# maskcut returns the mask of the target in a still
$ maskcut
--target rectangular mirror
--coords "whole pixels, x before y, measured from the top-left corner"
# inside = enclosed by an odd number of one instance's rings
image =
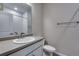
[[[15,36],[15,32],[19,33],[17,34],[25,33],[25,35],[32,34],[32,16],[31,11],[32,13],[31,6],[28,5],[24,3],[4,3],[2,4],[1,4],[3,9],[1,10],[0,11],[0,35],[1,39],[3,37]],[[14,34],[11,34],[12,33]]]

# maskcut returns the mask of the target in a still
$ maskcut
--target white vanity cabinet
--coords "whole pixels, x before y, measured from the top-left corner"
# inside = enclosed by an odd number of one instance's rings
[[[36,50],[26,56],[42,56],[43,53],[42,46],[36,49]]]
[[[44,40],[42,40],[40,41],[35,43],[27,47],[16,52],[9,55],[10,56],[42,56],[43,50],[42,48]]]

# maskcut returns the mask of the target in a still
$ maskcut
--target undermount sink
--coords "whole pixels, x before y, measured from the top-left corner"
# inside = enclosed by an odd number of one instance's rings
[[[13,42],[16,43],[27,43],[32,42],[36,39],[33,37],[23,37],[25,38],[14,39]]]

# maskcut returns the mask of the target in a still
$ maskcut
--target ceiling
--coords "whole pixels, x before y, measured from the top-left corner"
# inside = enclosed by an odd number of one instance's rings
[[[4,7],[9,8],[9,9],[14,10],[22,14],[25,13],[25,12],[30,10],[32,8],[30,6],[24,3],[4,3]],[[17,7],[17,10],[13,9],[16,7]]]

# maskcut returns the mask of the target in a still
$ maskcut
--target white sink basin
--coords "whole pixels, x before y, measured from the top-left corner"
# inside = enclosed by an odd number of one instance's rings
[[[28,43],[34,41],[36,39],[33,37],[24,37],[26,38],[14,39],[13,42],[16,43]]]

